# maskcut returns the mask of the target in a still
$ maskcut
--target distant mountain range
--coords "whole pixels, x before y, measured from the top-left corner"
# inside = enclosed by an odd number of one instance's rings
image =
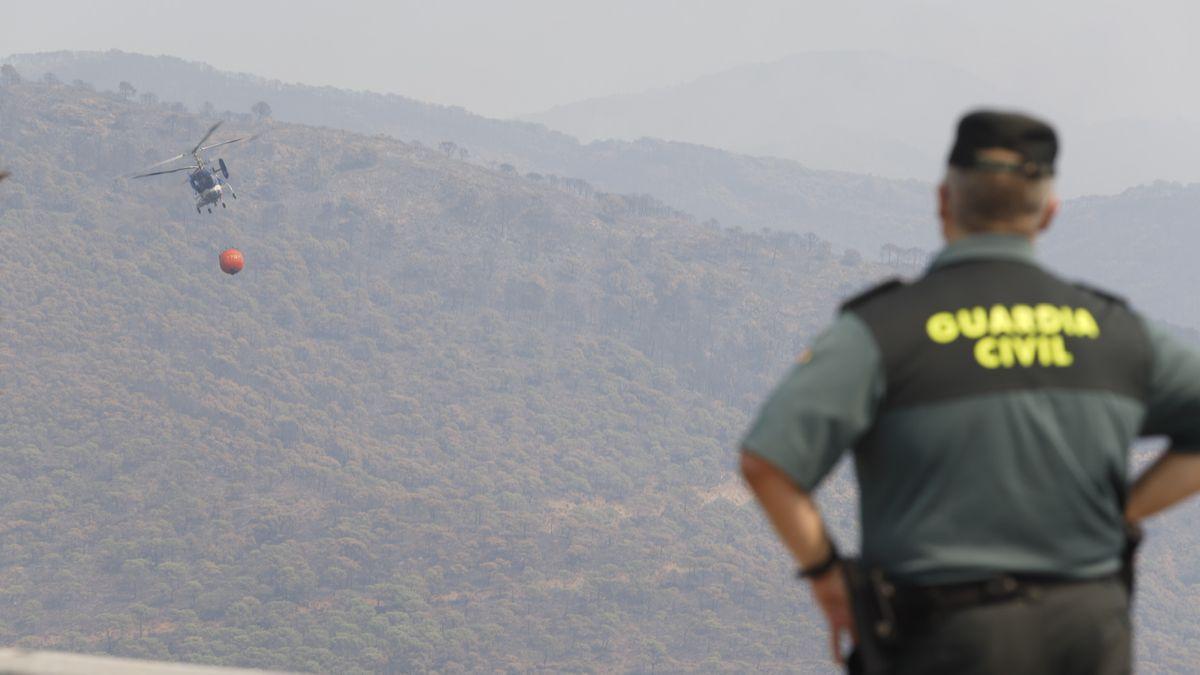
[[[773,62],[743,66],[678,85],[632,94],[598,98],[560,106],[524,118],[585,139],[630,139],[647,136],[708,145],[745,153],[790,158],[808,166],[927,181],[939,178],[958,115],[977,105],[1028,109],[1055,122],[1063,141],[1062,188],[1070,195],[1117,193],[1132,186],[1161,179],[1200,181],[1200,166],[1193,159],[1200,150],[1200,120],[1181,116],[1180,111],[1165,109],[1151,119],[1108,114],[1103,103],[1115,94],[1101,91],[1090,97],[1051,96],[1002,87],[949,64],[877,52],[824,52],[800,54]]]
[[[869,259],[880,258],[885,245],[929,251],[937,247],[932,184],[808,168],[791,160],[743,155],[696,144],[643,138],[635,141],[594,141],[586,144],[537,124],[484,118],[462,109],[429,104],[402,97],[269,81],[251,75],[220,72],[206,65],[177,59],[111,51],[46,53],[8,57],[31,80],[52,72],[63,83],[78,80],[112,91],[124,80],[164,101],[176,101],[196,111],[235,110],[245,118],[256,101],[268,101],[277,119],[416,140],[434,149],[449,141],[447,151],[466,160],[557,181],[574,179],[576,190],[650,195],[701,220],[713,218],[723,226],[813,234],[838,246],[854,248]],[[809,100],[810,116],[836,121],[851,131],[840,135],[869,137],[905,125],[926,128],[923,147],[942,148],[952,119],[923,120],[919,105],[901,96],[910,83],[951,111],[966,104],[962,94],[942,94],[941,89],[984,96],[987,89],[962,72],[919,61],[899,61],[885,55],[833,53],[803,56],[708,77],[649,97],[666,105],[692,97],[690,128],[721,132],[730,143],[760,125],[736,125],[739,102],[764,91],[776,93],[779,110]],[[1200,310],[1190,291],[1200,285],[1200,274],[1190,258],[1200,247],[1200,232],[1192,225],[1199,187],[1159,182],[1110,196],[1069,200],[1044,248],[1051,263],[1071,273],[1128,294],[1141,308],[1184,325],[1200,328]],[[624,105],[637,109],[641,96],[607,99],[615,124]],[[870,98],[880,91],[891,91],[898,101],[891,109]],[[708,106],[704,97],[735,88],[727,103]],[[709,118],[710,111],[723,109],[731,115],[726,125]],[[766,129],[804,128],[782,118]],[[1156,138],[1148,132],[1127,138],[1130,142]],[[1067,140],[1066,155],[1083,150]],[[798,77],[808,84],[802,87],[788,85]]]
[[[526,118],[586,140],[648,136],[711,145],[736,151],[792,158],[809,166],[852,172],[934,180],[942,168],[945,150],[955,118],[964,108],[990,99],[994,91],[967,72],[935,63],[870,52],[829,52],[798,55],[770,63],[743,66],[675,86],[633,94],[593,99],[554,108]]]
[[[1066,274],[1091,282],[1127,298],[1151,316],[1194,329],[1200,329],[1200,266],[1196,263],[1200,245],[1200,186],[1161,182],[1131,189],[1114,196],[1082,198],[1068,201],[1042,245],[1045,256]]]
[[[164,56],[156,57],[113,51],[105,52],[62,52],[11,56],[0,61],[14,64],[26,78],[36,80],[51,72],[62,82],[82,81],[114,92],[123,80],[138,89],[137,98],[151,91],[157,100],[181,103],[192,111],[248,113],[256,102],[266,100],[279,120],[414,140],[435,148],[446,142],[466,152],[469,160],[496,166],[508,164],[521,173],[551,174],[587,181],[594,190],[632,194],[647,193],[702,220],[714,219],[727,227],[815,233],[841,247],[852,247],[872,257],[884,243],[930,248],[936,241],[930,223],[930,187],[915,181],[900,181],[821,170],[792,161],[737,154],[700,145],[649,139],[582,144],[572,137],[532,123],[489,119],[458,108],[430,104],[399,96],[281,83],[249,75],[220,72],[207,65]]]

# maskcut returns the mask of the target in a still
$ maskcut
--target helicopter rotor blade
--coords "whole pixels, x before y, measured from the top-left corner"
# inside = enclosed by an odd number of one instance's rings
[[[182,171],[193,171],[199,168],[199,166],[188,166],[173,169],[153,172],[133,176],[130,178],[141,178],[159,175],[174,173]]]
[[[205,146],[198,148],[197,152],[206,150],[220,146],[242,141],[252,141],[262,136],[267,132],[263,131],[246,137],[241,137]]]
[[[241,137],[209,145],[197,148],[197,152],[203,151],[240,141],[251,140],[255,137]]]
[[[223,121],[218,121],[212,126],[196,145],[190,153],[194,155],[201,150],[203,145],[221,125]]]
[[[147,167],[147,169],[154,169],[161,166],[174,162],[187,156],[185,152],[180,154]]]

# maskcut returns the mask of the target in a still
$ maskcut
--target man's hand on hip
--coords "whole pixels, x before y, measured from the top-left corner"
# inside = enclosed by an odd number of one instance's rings
[[[842,568],[838,565],[827,573],[819,577],[810,580],[810,587],[814,598],[824,615],[829,626],[832,656],[835,662],[841,665],[845,663],[848,654],[843,652],[844,637],[849,636],[853,644],[857,644],[858,639],[855,629],[846,578]]]

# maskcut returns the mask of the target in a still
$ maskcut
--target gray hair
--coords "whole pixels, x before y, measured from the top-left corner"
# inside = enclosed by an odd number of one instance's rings
[[[1040,217],[1055,195],[1053,178],[1030,178],[1016,172],[949,167],[945,179],[950,193],[950,209],[956,225],[965,231],[976,233],[999,232],[1032,233],[1039,225]],[[1001,162],[1010,161],[1009,152],[995,149],[996,160]]]

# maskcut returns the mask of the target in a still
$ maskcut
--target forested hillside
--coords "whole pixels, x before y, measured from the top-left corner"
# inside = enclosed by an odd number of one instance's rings
[[[1046,254],[1067,272],[1125,295],[1149,314],[1200,330],[1200,267],[1195,263],[1200,249],[1200,184],[1157,183],[1131,189],[1114,196],[1079,199],[1068,202],[1045,243]]]
[[[838,252],[816,236],[746,233],[698,223],[649,198],[579,191],[572,183],[491,170],[411,143],[279,123],[257,141],[224,152],[241,199],[211,215],[195,213],[187,186],[175,175],[135,182],[118,176],[190,146],[212,122],[167,104],[134,102],[79,86],[9,81],[0,86],[0,164],[14,173],[0,190],[0,644],[324,672],[824,671],[827,648],[803,591],[732,472],[736,439],[758,401],[847,294],[897,269]],[[1198,661],[1196,535],[1183,512],[1153,531],[1140,603],[1142,672],[1177,672]],[[844,538],[855,507],[842,479],[823,489],[822,501]],[[231,244],[246,253],[247,269],[235,278],[218,272],[216,254]],[[232,118],[220,137],[261,128]]]
[[[928,227],[931,187],[915,181],[899,181],[823,170],[823,164],[740,155],[704,146],[649,139],[581,144],[575,138],[532,123],[484,118],[460,108],[433,105],[400,96],[280,83],[249,75],[220,72],[206,65],[175,59],[112,51],[30,54],[6,58],[28,79],[39,80],[48,74],[66,84],[78,80],[104,90],[117,91],[122,81],[128,83],[127,96],[136,100],[177,102],[202,115],[227,110],[248,115],[259,101],[267,103],[275,119],[419,141],[475,163],[508,167],[520,173],[549,174],[580,180],[580,189],[636,194],[647,193],[702,220],[715,219],[725,226],[756,230],[764,228],[801,233],[813,232],[841,247],[851,247],[872,256],[882,243],[929,248],[936,242]]]
[[[176,175],[140,181],[117,178],[117,168],[151,163],[195,142],[211,120],[65,85],[12,83],[0,88],[0,162],[14,173],[0,191],[0,392],[0,523],[0,643],[326,672],[530,670],[788,670],[824,655],[800,591],[732,474],[734,444],[751,408],[844,295],[892,269],[832,253],[818,238],[741,234],[695,223],[649,201],[606,194],[582,196],[539,181],[474,166],[411,144],[280,124],[258,140],[225,153],[241,198],[211,216],[195,214],[187,187]],[[234,278],[219,272],[215,255],[230,244],[245,252],[248,269]],[[834,513],[850,514],[844,493]]]

